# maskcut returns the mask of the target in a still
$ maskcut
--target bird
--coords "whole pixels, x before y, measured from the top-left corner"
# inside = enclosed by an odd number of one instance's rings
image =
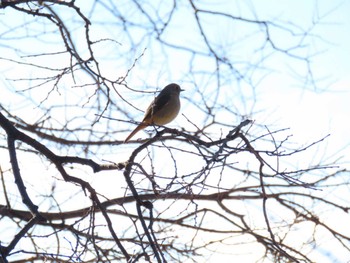
[[[151,125],[164,125],[169,123],[175,119],[179,112],[181,107],[180,100],[180,92],[184,91],[178,84],[172,83],[164,88],[153,101],[149,106],[145,112],[144,117],[142,121],[129,135],[124,141],[124,143],[128,142],[137,132]]]

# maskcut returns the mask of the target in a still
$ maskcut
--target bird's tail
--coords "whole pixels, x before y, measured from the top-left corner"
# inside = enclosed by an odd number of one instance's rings
[[[148,125],[149,124],[142,123],[138,125],[128,136],[124,141],[124,143],[128,142],[137,132],[147,127]]]

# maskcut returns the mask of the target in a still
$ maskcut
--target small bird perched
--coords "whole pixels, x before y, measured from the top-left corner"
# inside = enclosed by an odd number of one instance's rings
[[[173,83],[166,86],[153,101],[149,106],[146,111],[144,117],[142,121],[130,134],[125,140],[124,143],[128,142],[137,132],[151,125],[164,125],[170,122],[175,119],[179,112],[180,108],[180,100],[179,95],[182,90],[179,85]]]

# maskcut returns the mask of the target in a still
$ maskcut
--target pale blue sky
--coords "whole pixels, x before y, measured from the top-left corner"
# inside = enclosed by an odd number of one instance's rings
[[[242,15],[250,14],[253,18],[255,13],[259,19],[274,17],[280,21],[292,21],[295,25],[304,28],[313,28],[314,40],[308,39],[305,44],[311,45],[306,50],[312,54],[316,51],[321,52],[311,59],[317,82],[317,88],[305,86],[300,77],[292,76],[296,72],[303,75],[304,68],[296,61],[283,59],[283,55],[275,55],[267,64],[273,70],[256,87],[256,104],[253,109],[258,113],[249,116],[258,123],[281,128],[290,127],[291,140],[301,146],[321,138],[328,134],[332,135],[318,148],[313,148],[299,162],[309,162],[310,158],[319,159],[334,155],[333,159],[344,156],[340,161],[341,165],[350,169],[349,147],[350,143],[350,127],[348,123],[350,112],[350,1],[338,1],[322,0],[318,1],[298,0],[252,0],[245,1],[229,1],[229,8],[226,1],[215,1],[215,9],[219,3],[224,10],[231,8],[240,11]],[[169,68],[162,64],[162,57],[157,58],[158,51],[147,50],[133,70],[129,82],[131,86],[138,88],[147,83],[151,88],[169,81],[182,82],[187,90],[184,96],[191,98],[193,89],[183,77],[188,69],[188,56],[180,57],[178,51],[170,52],[168,59],[171,62]],[[109,25],[97,32],[92,31],[95,37],[110,37],[122,43],[114,46],[101,44],[101,48],[96,53],[106,58],[101,65],[106,75],[113,76],[120,74],[120,65],[124,71],[133,63],[121,66],[118,56],[130,50],[118,31],[113,31],[113,26]],[[213,40],[222,45],[232,45],[232,50],[228,50],[228,55],[237,56],[243,60],[248,58],[257,59],[256,54],[247,51],[243,45],[252,45],[256,43],[236,43],[231,40],[247,29],[243,28],[235,28],[236,31],[228,31],[225,22],[214,21],[208,20],[207,24],[211,27]],[[35,110],[25,97],[13,97],[3,91],[0,101],[4,106],[10,104],[17,109],[20,117],[29,120],[35,120],[35,115],[31,110]],[[0,59],[0,83],[11,87],[5,79],[31,75],[25,68]],[[198,39],[194,38],[192,31],[186,27],[185,10],[177,22],[179,32],[168,35],[180,43],[197,43]],[[249,114],[254,101],[251,97],[242,103],[241,96],[251,93],[237,89],[236,107],[244,114]],[[30,52],[38,47],[34,37],[30,42],[15,41],[15,45]],[[0,22],[13,25],[11,21],[24,22],[9,12],[0,16]],[[182,113],[188,116],[196,112],[191,102],[183,100]],[[107,189],[105,183],[99,178],[92,179],[93,186],[101,192]],[[19,55],[7,48],[0,46],[0,57],[11,57]],[[180,115],[171,127],[188,127],[188,122]],[[145,109],[150,102],[141,96],[139,100],[134,100],[140,109]],[[128,149],[121,154],[111,156],[110,160],[123,161],[130,152]],[[288,46],[292,36],[286,37],[280,32],[279,42]],[[110,181],[116,180],[114,174],[101,174]],[[134,50],[136,58],[143,52],[144,46],[140,46],[138,50]],[[33,95],[47,95],[39,89],[31,91]],[[52,93],[52,99],[62,99],[64,95]],[[196,63],[209,67],[204,58]],[[38,176],[38,180],[44,181],[46,177],[44,172]],[[105,194],[115,196],[115,187]],[[143,113],[135,111],[134,116],[141,117]],[[342,255],[338,254],[336,260],[343,261]],[[58,41],[53,32],[51,41]],[[145,137],[145,134],[140,132],[137,137]],[[85,1],[77,1],[77,5],[82,5]],[[74,99],[80,94],[72,92]],[[30,111],[23,107],[30,105]],[[46,25],[38,25],[40,30]],[[121,134],[119,139],[123,139],[125,134]],[[208,6],[214,3],[205,1]],[[26,160],[29,166],[32,160]],[[10,32],[4,37],[12,36]],[[19,82],[11,84],[20,86]],[[155,63],[150,65],[151,58]],[[100,158],[109,159],[105,155]],[[62,61],[56,60],[56,65]],[[317,22],[314,26],[311,21]],[[81,201],[76,205],[81,206]],[[199,97],[193,97],[194,101]]]

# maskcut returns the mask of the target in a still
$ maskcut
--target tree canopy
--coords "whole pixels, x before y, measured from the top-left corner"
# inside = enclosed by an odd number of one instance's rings
[[[44,1],[2,0],[0,6],[0,58],[1,80],[0,107],[0,173],[1,179],[0,202],[0,257],[2,262],[206,262],[231,259],[248,262],[340,262],[350,258],[350,231],[345,224],[349,219],[349,173],[337,154],[327,153],[328,131],[308,141],[295,142],[292,129],[280,126],[273,112],[280,101],[273,97],[276,90],[287,90],[289,85],[297,84],[304,90],[320,91],[325,83],[314,62],[327,42],[316,34],[327,14],[310,17],[309,22],[300,24],[297,17],[279,16],[278,9],[263,8],[259,2],[237,1],[223,1],[216,3],[197,1],[117,1],[99,0],[77,1]],[[150,126],[127,143],[123,141],[142,119],[143,113],[158,91],[173,81],[186,91],[181,93],[181,112],[175,121],[165,126]],[[319,11],[319,7],[311,1],[298,10],[302,16]],[[274,100],[275,105],[261,103],[262,94]],[[280,4],[281,11],[288,8]]]

